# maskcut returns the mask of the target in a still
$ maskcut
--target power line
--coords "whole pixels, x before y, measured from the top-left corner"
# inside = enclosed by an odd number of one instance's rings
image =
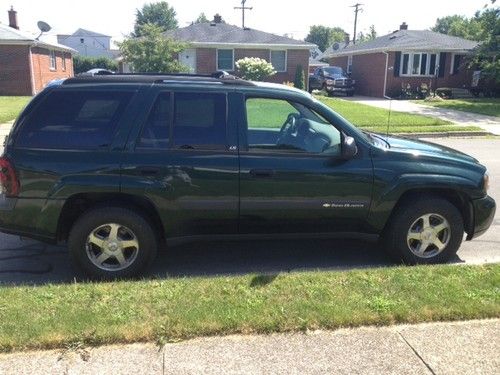
[[[363,9],[359,7],[365,4],[358,3],[354,4],[356,5],[350,6],[356,9],[354,10],[355,14],[354,27],[353,44],[355,44],[356,40],[357,25],[357,21],[358,13],[360,10],[362,13]]]
[[[251,10],[254,8],[252,7],[246,7],[245,4],[247,0],[241,0],[241,6],[239,7],[234,7],[234,9],[241,9],[242,11],[242,27],[244,30],[245,26],[245,11],[247,10]]]

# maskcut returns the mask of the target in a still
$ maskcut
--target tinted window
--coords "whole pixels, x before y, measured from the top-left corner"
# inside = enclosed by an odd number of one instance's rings
[[[170,138],[170,116],[171,112],[170,105],[170,93],[163,93],[160,94],[153,107],[148,117],[142,132],[138,147],[145,148],[162,148],[164,149],[168,147]]]
[[[266,151],[322,153],[330,155],[340,155],[341,136],[338,130],[310,108],[298,103],[292,103],[284,100],[261,98],[252,98],[246,100],[248,130],[247,139],[249,150]]]
[[[23,124],[17,137],[16,146],[23,147],[62,149],[92,149],[108,147],[111,143],[120,117],[132,94],[123,92],[99,92],[53,91],[34,110]]]
[[[174,146],[186,149],[201,149],[226,148],[226,94],[221,94],[175,93],[173,136]]]

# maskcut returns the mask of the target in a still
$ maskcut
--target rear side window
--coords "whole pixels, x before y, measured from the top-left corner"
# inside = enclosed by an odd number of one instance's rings
[[[165,149],[169,146],[170,134],[170,120],[171,108],[170,93],[161,93],[158,97],[148,117],[142,132],[140,140],[137,146],[139,148]]]
[[[95,149],[108,147],[112,141],[120,118],[132,95],[131,92],[68,91],[67,91],[52,91],[34,110],[25,121],[16,138],[16,147],[59,149]]]
[[[226,147],[226,117],[227,107],[225,94],[199,93],[176,93],[174,97],[173,143],[174,147],[186,149],[218,149]]]

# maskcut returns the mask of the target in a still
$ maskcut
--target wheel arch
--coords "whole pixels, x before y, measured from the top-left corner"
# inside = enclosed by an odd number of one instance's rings
[[[68,239],[69,233],[73,225],[80,216],[92,209],[103,207],[121,207],[133,210],[143,216],[150,222],[161,241],[165,241],[165,236],[163,223],[157,209],[153,203],[146,197],[122,193],[79,193],[71,196],[66,200],[62,208],[58,219],[57,230],[57,237],[58,241],[64,241]]]

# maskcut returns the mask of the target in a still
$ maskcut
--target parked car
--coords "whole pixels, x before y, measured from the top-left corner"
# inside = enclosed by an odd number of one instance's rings
[[[488,196],[488,173],[472,156],[431,143],[363,132],[307,93],[287,86],[238,80],[231,76],[117,75],[86,76],[71,78],[38,94],[16,120],[0,162],[0,230],[53,243],[66,241],[73,261],[90,275],[103,278],[128,277],[140,274],[154,261],[158,249],[171,245],[177,240],[314,236],[352,237],[383,241],[385,248],[408,264],[444,263],[457,252],[465,232],[469,241],[485,232],[493,220],[496,202]]]
[[[309,75],[309,92],[316,90],[325,90],[329,96],[338,93],[344,94],[347,96],[353,96],[355,81],[349,77],[341,67],[333,66],[321,67],[316,69],[313,73]]]

